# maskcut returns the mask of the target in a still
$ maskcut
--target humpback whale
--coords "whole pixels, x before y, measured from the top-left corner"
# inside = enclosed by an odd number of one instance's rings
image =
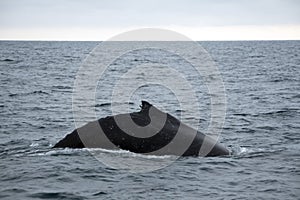
[[[215,139],[196,130],[183,123],[173,116],[160,110],[146,101],[142,101],[141,110],[138,112],[109,116],[89,123],[81,127],[76,129],[71,133],[67,135],[52,147],[55,148],[91,148],[118,149],[127,150],[135,153],[139,153],[155,155],[197,156],[216,156],[229,155],[229,150]],[[135,126],[129,125],[128,118],[128,115]],[[205,152],[205,146],[208,147]]]

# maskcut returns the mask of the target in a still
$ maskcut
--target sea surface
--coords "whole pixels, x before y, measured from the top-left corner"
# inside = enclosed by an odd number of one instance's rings
[[[164,168],[152,171],[136,173],[126,169],[115,169],[102,163],[93,156],[88,149],[51,149],[52,146],[75,128],[72,104],[73,90],[77,72],[87,56],[100,42],[0,41],[0,199],[184,199],[299,199],[300,193],[300,41],[244,41],[222,42],[198,42],[209,54],[219,70],[222,76],[226,97],[226,118],[219,141],[230,149],[231,155],[220,157],[192,157],[180,158]],[[129,103],[129,111],[138,111],[141,99],[146,100],[177,117],[182,116],[187,123],[193,119],[199,120],[199,130],[206,130],[210,121],[210,95],[201,76],[195,74],[192,68],[185,62],[164,52],[149,49],[132,52],[116,60],[106,71],[106,75],[99,80],[96,92],[95,108],[97,119],[111,114],[110,106],[111,90],[119,77],[132,67],[138,64],[154,63],[174,66],[177,70],[181,70],[196,92],[199,103],[199,113],[188,110],[181,110],[175,94],[167,88],[157,85],[147,85],[137,88]],[[154,159],[163,161],[166,157],[138,155],[127,151],[107,151],[99,149],[102,156],[116,161],[137,158]],[[186,53],[195,56],[192,51]],[[139,76],[147,77],[147,73]]]

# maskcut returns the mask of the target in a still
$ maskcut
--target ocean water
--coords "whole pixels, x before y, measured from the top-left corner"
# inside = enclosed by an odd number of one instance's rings
[[[226,120],[219,140],[232,151],[230,156],[209,158],[191,157],[181,158],[165,168],[143,173],[133,173],[125,169],[114,169],[100,162],[86,149],[75,150],[69,149],[51,149],[54,144],[75,128],[72,104],[73,87],[76,74],[85,58],[100,42],[42,42],[0,41],[0,81],[1,85],[0,102],[0,199],[7,199],[299,199],[300,193],[300,86],[300,41],[268,41],[200,42],[214,60],[220,71],[226,91]],[[188,122],[195,118],[200,122],[199,129],[207,128],[210,117],[210,97],[203,81],[200,76],[193,76],[194,72],[187,64],[176,58],[166,59],[171,56],[153,49],[145,51],[135,51],[115,62],[97,85],[95,109],[98,117],[104,117],[111,114],[109,100],[114,83],[121,74],[136,64],[153,63],[169,64],[182,71],[196,91],[200,103],[199,107],[200,111],[199,115],[192,111],[180,110],[176,95],[166,88],[155,85],[146,85],[137,89],[130,101],[130,111],[139,111],[140,100],[144,99],[178,117],[182,116]],[[140,155],[124,151],[102,151],[102,156],[114,159],[139,157]],[[152,159],[164,160],[163,156]]]

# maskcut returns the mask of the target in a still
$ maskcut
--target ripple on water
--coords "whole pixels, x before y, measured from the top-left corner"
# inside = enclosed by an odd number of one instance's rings
[[[79,195],[74,194],[76,193],[59,192],[55,192],[57,191],[53,192],[39,192],[28,195],[28,197],[34,198],[45,199],[67,199],[82,200],[86,199],[86,197]]]

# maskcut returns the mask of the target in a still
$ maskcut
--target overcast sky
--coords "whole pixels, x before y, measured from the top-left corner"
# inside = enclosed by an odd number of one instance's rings
[[[0,39],[54,40],[104,40],[124,31],[139,28],[151,27],[156,28],[164,28],[176,31],[185,35],[195,40],[241,40],[264,39],[300,39],[300,0],[146,0],[51,0],[0,0]]]

